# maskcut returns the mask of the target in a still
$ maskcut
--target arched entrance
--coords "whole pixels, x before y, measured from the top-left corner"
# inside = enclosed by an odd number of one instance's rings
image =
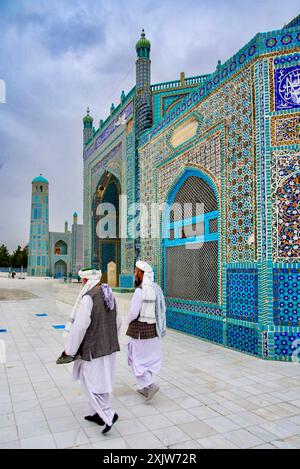
[[[119,198],[121,191],[120,183],[116,177],[109,172],[105,172],[99,183],[94,196],[93,205],[92,239],[93,244],[92,249],[92,262],[94,268],[100,268],[102,272],[102,281],[107,282],[107,267],[108,263],[113,262],[117,265],[117,283],[120,271],[121,250],[119,234]],[[99,208],[100,204],[111,204],[114,208],[115,217],[113,217],[110,225],[115,227],[112,233],[103,237],[103,233],[99,238],[99,230],[97,226],[105,216],[107,219],[107,212],[99,216]]]
[[[67,275],[67,263],[62,260],[60,260],[56,262],[54,266],[54,278],[59,278],[66,277]]]
[[[166,295],[173,298],[215,304],[219,304],[219,237],[220,227],[218,193],[213,181],[204,173],[193,169],[186,171],[176,184],[169,196],[167,213],[165,219],[165,228],[163,244],[164,254],[164,284]]]

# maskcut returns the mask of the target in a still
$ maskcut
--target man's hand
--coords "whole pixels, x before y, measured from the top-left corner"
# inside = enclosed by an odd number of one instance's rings
[[[74,361],[74,357],[70,355],[67,355],[65,351],[63,351],[60,357],[57,359],[56,364],[66,364],[70,363]]]

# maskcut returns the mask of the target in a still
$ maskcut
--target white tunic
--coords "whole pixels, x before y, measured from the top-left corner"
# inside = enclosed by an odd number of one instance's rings
[[[135,376],[140,377],[144,376],[148,372],[157,373],[161,370],[162,362],[162,356],[159,337],[157,337],[150,339],[136,339],[130,338],[127,345],[128,355],[128,364],[131,366]],[[142,288],[137,288],[132,298],[127,318],[128,325],[138,317],[140,313],[142,304]]]
[[[112,393],[114,384],[116,360],[116,352],[110,355],[90,360],[92,361],[77,360],[74,362],[73,373],[73,380],[75,381],[80,380],[80,374],[83,374],[85,383],[86,385],[92,393],[99,394]],[[85,295],[82,299],[77,312],[76,317],[66,343],[65,352],[69,355],[75,356],[83,340],[87,330],[91,322],[91,313],[93,306],[93,300],[89,295]],[[117,312],[117,327],[119,332],[121,325],[121,318]]]

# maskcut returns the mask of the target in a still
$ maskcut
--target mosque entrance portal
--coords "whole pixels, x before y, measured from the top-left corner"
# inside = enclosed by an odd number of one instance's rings
[[[62,278],[67,276],[67,264],[62,260],[60,260],[56,262],[54,266],[54,277],[57,278]]]
[[[93,203],[93,221],[92,225],[93,245],[93,254],[92,256],[94,268],[101,269],[102,273],[102,282],[107,282],[107,266],[110,262],[114,262],[117,267],[117,279],[119,278],[121,259],[121,248],[119,234],[119,198],[121,191],[120,183],[116,177],[107,171],[101,179],[95,193]]]

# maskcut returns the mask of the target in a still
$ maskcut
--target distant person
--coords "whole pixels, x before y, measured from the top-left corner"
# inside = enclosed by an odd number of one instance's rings
[[[128,364],[131,368],[135,377],[139,387],[137,391],[148,400],[152,399],[159,389],[158,385],[154,383],[153,374],[160,372],[162,364],[162,355],[160,343],[160,338],[165,336],[166,332],[166,309],[164,297],[162,290],[154,281],[154,275],[152,267],[144,261],[137,261],[135,271],[135,283],[136,289],[131,301],[129,312],[127,317],[128,329],[126,334],[130,337],[127,347],[128,355]]]
[[[14,279],[16,275],[16,272],[14,271],[13,270],[11,276],[12,274],[12,279]]]
[[[118,416],[111,407],[109,400],[114,385],[116,361],[116,352],[120,350],[118,338],[118,332],[121,326],[121,320],[117,312],[117,305],[111,289],[108,285],[100,283],[101,271],[90,269],[84,269],[78,273],[84,285],[72,311],[71,322],[66,325],[67,338],[65,350],[57,362],[58,364],[71,362],[75,360],[73,371],[73,380],[79,380],[85,393],[88,397],[91,410],[91,415],[86,416],[85,419],[105,427],[101,433],[109,432],[113,424],[118,420]]]

